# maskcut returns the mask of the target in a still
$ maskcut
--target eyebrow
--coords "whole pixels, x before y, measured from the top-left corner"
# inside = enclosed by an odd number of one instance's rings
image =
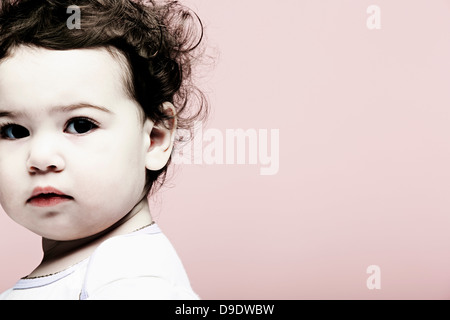
[[[95,109],[106,113],[113,114],[113,112],[105,107],[93,105],[86,103],[79,103],[77,104],[70,105],[68,106],[54,107],[50,109],[50,113],[63,113],[86,108]],[[0,110],[0,118],[3,117],[17,118],[25,115],[25,113],[21,111],[8,111]]]

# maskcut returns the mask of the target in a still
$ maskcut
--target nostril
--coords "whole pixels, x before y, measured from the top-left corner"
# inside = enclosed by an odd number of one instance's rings
[[[31,166],[27,169],[30,173],[31,174],[43,173],[52,172],[58,172],[64,170],[55,165],[49,165],[44,169],[37,166]]]

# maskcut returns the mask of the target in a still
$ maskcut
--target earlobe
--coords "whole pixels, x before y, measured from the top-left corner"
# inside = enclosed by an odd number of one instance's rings
[[[164,113],[165,113],[172,118],[164,123],[154,124],[149,119],[150,123],[145,124],[146,130],[150,137],[150,144],[146,154],[146,168],[149,170],[156,171],[162,169],[167,163],[171,155],[174,143],[176,129],[177,127],[176,110],[172,103],[166,102],[161,105]]]

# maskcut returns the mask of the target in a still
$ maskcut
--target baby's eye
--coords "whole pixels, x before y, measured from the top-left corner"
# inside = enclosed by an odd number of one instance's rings
[[[87,133],[97,128],[99,126],[92,121],[88,119],[84,118],[75,118],[70,120],[69,121],[66,126],[65,132],[67,132],[73,134],[82,134]]]
[[[0,130],[1,130],[1,138],[6,139],[12,140],[24,138],[29,136],[30,134],[28,130],[22,126],[14,124],[8,124],[3,126]]]

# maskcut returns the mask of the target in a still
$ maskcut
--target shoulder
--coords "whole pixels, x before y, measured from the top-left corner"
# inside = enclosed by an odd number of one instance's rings
[[[111,292],[122,291],[130,296],[135,296],[136,292],[144,290],[144,296],[152,297],[156,296],[167,297],[178,296],[177,292],[192,294],[192,298],[196,297],[192,290],[184,268],[173,246],[164,234],[154,227],[152,232],[145,231],[127,235],[115,237],[107,240],[98,247],[90,258],[86,274],[84,288],[84,296],[89,296],[93,293],[103,291],[106,287]]]
[[[126,277],[130,277],[142,275],[152,276],[156,276],[164,278],[172,278],[180,275],[184,275],[184,269],[180,260],[173,246],[164,234],[160,232],[158,233],[143,233],[126,235],[112,238],[102,243],[96,250],[91,257],[88,267],[89,271],[95,271],[101,269],[102,273],[112,273]],[[173,280],[180,280],[184,277],[179,277],[182,278]]]
[[[13,288],[11,288],[7,290],[2,293],[0,293],[0,300],[7,300],[9,295],[10,295],[11,291],[12,293]]]

